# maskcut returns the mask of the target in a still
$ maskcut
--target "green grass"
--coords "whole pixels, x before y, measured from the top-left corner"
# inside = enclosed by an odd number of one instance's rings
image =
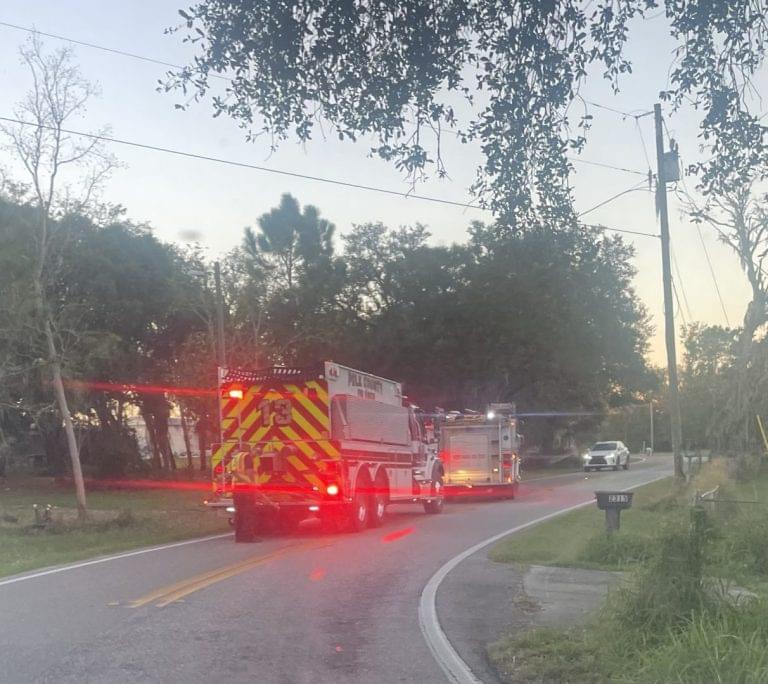
[[[14,478],[0,486],[0,577],[37,568],[69,562],[134,548],[224,532],[229,530],[227,520],[201,506],[206,491],[176,489],[126,490],[96,491],[88,493],[89,520],[83,523],[76,522],[74,494],[66,487],[59,486],[50,478]],[[35,529],[33,504],[54,506],[53,522],[44,529]]]
[[[556,564],[613,569],[632,568],[629,583],[611,592],[603,609],[587,624],[571,630],[537,629],[527,633],[506,636],[489,646],[488,653],[503,682],[594,682],[659,683],[738,682],[744,684],[768,683],[768,534],[768,469],[735,463],[718,462],[708,466],[691,486],[676,490],[666,480],[636,490],[634,507],[623,514],[622,532],[609,539],[602,529],[602,514],[588,509],[568,514],[509,539],[492,550],[491,557],[504,562]],[[691,509],[692,490],[706,491],[716,484],[722,485],[721,499],[759,502],[721,504],[716,511]],[[726,590],[736,584],[755,589],[757,596],[736,598]]]
[[[660,524],[669,518],[686,514],[683,506],[677,505],[675,489],[671,480],[664,480],[636,489],[632,508],[622,513],[620,531],[611,539],[607,539],[604,533],[604,513],[592,505],[574,512],[560,516],[503,540],[490,551],[489,556],[493,561],[523,564],[554,565],[601,569],[619,569],[640,559],[645,555],[644,547],[651,542],[654,533]]]

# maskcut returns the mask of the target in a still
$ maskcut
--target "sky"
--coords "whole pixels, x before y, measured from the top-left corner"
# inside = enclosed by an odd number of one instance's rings
[[[109,146],[122,164],[104,188],[102,200],[125,206],[132,221],[149,223],[160,239],[182,243],[196,238],[214,258],[240,243],[244,226],[255,225],[258,217],[276,205],[282,193],[290,192],[303,204],[314,204],[342,235],[355,224],[378,220],[392,227],[419,222],[428,225],[434,245],[465,241],[470,221],[493,219],[483,211],[376,193],[117,145]],[[286,140],[275,153],[264,138],[249,144],[237,124],[223,116],[213,119],[209,103],[193,104],[184,111],[175,108],[182,96],[157,92],[157,84],[167,70],[162,66],[77,45],[73,51],[85,77],[100,84],[101,96],[90,103],[85,116],[71,127],[93,132],[108,126],[113,137],[277,169],[407,192],[410,186],[393,166],[368,156],[367,142],[349,143],[319,135],[305,146]],[[180,0],[135,0],[119,3],[90,0],[4,0],[0,5],[0,21],[173,63],[185,64],[193,53],[178,35],[164,35],[165,28],[178,24]],[[669,195],[674,277],[680,306],[676,308],[676,324],[695,322],[740,325],[750,291],[735,256],[706,225],[700,231],[687,221],[674,194]],[[666,31],[663,17],[633,24],[627,52],[635,67],[617,96],[601,78],[591,78],[580,92],[584,99],[632,114],[650,111],[667,82],[673,44]],[[645,172],[656,161],[652,115],[636,119],[592,106],[593,126],[582,159]],[[660,245],[655,238],[627,235],[626,240],[635,246],[636,292],[648,310],[655,328],[648,357],[657,366],[665,363]],[[472,202],[469,189],[481,157],[477,144],[464,145],[448,134],[443,145],[449,179],[433,178],[419,185],[416,193],[457,202]],[[634,231],[659,233],[652,194],[646,191],[631,192],[583,216],[585,221]],[[637,175],[577,162],[572,179],[577,211],[585,211],[643,179]],[[19,63],[18,48],[29,34],[0,24],[0,116],[12,116],[13,106],[31,86],[28,71]],[[682,159],[687,165],[700,157],[696,112],[685,111],[666,117],[670,135],[678,142]],[[726,311],[720,306],[701,240],[709,252]],[[43,37],[44,45],[51,50],[66,44],[62,41]],[[15,170],[6,153],[0,153],[0,165]]]

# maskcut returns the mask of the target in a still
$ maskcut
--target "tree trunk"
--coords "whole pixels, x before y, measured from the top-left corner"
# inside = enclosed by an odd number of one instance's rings
[[[156,416],[155,424],[156,436],[159,449],[164,461],[166,468],[172,471],[176,471],[176,464],[175,459],[170,442],[167,416]]]
[[[188,424],[186,418],[186,412],[183,406],[180,406],[180,418],[186,453],[187,459],[187,469],[191,474],[193,470],[193,459]]]
[[[207,469],[207,465],[206,452],[208,444],[207,435],[207,429],[203,419],[199,419],[197,423],[196,427],[200,460],[199,468],[201,472],[205,472]]]
[[[162,470],[162,465],[160,451],[155,428],[155,421],[152,412],[148,409],[146,405],[142,405],[141,412],[144,420],[152,454],[152,461],[153,467],[157,470]]]
[[[81,521],[87,519],[87,508],[86,495],[79,453],[72,419],[62,379],[61,366],[56,350],[54,337],[50,322],[46,315],[44,323],[45,334],[52,371],[55,397],[63,421],[67,444],[71,462],[72,471],[76,494],[78,517]]]

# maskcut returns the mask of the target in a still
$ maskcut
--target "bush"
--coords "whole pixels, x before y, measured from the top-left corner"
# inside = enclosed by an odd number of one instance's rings
[[[618,566],[620,568],[644,562],[651,552],[650,546],[651,542],[648,538],[637,535],[628,534],[620,532],[610,535],[604,532],[590,538],[586,546],[579,555],[579,560],[590,564]]]
[[[725,526],[721,536],[719,547],[719,563],[738,572],[738,576],[753,574],[760,576],[768,576],[768,519],[765,514],[758,511],[752,511],[732,517]]]
[[[668,525],[657,538],[652,552],[631,586],[620,589],[611,596],[603,613],[606,619],[602,624],[609,623],[619,627],[629,625],[642,635],[641,639],[647,644],[653,642],[665,630],[676,626],[709,605],[710,599],[704,583],[703,569],[706,546],[711,537],[711,528],[706,513],[700,509],[693,509],[690,523],[675,522]]]
[[[666,629],[659,640],[659,647],[642,655],[636,672],[632,673],[632,680],[644,682],[738,682],[742,684],[755,684],[768,682],[768,622],[765,617],[768,606],[759,600],[740,606],[721,606],[717,609],[696,614],[676,629]]]
[[[93,428],[88,431],[82,443],[81,452],[84,468],[87,474],[102,478],[120,477],[140,463],[140,455],[135,433],[128,429],[115,429],[105,430]]]
[[[730,477],[737,483],[748,483],[754,480],[760,473],[762,469],[762,462],[759,456],[751,454],[742,454],[733,458],[728,461],[728,469]]]

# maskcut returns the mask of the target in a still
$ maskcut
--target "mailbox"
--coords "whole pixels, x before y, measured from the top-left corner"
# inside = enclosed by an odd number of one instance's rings
[[[608,491],[596,491],[595,496],[598,509],[605,511],[605,515],[606,531],[610,534],[616,531],[620,528],[620,514],[622,510],[631,508],[633,495],[633,492]]]
[[[616,509],[621,510],[631,508],[633,495],[633,492],[597,491],[595,495],[597,501],[597,505],[600,510]]]

